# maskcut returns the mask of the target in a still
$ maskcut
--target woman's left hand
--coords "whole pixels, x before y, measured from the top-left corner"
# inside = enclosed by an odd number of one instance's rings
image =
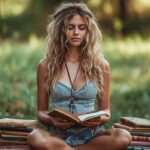
[[[100,120],[102,119],[98,118],[93,118],[95,119],[92,119],[85,121],[82,123],[81,124],[82,126],[89,127],[95,127],[99,125],[100,125]]]

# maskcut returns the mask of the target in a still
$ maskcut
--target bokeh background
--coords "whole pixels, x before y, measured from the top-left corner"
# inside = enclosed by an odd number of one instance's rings
[[[113,123],[118,121],[121,116],[129,116],[149,118],[150,119],[150,0],[83,0],[93,12],[97,19],[98,23],[103,35],[102,46],[102,51],[106,59],[109,61],[111,70],[111,104],[112,118],[109,123],[109,127]],[[36,74],[37,64],[44,54],[47,20],[48,15],[52,14],[56,7],[63,2],[82,2],[79,0],[72,1],[66,0],[67,1],[57,0],[0,0],[0,118],[4,117],[25,118],[36,118]]]

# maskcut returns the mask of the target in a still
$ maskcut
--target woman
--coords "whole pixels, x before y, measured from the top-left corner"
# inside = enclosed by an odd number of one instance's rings
[[[119,150],[127,147],[130,142],[131,138],[130,134],[126,130],[116,129],[104,130],[103,125],[109,121],[111,115],[101,117],[100,120],[94,120],[92,119],[83,123],[79,126],[73,122],[69,122],[61,118],[55,118],[47,115],[49,108],[53,109],[59,107],[72,112],[73,113],[87,113],[95,110],[95,104],[97,104],[97,110],[102,110],[107,111],[110,115],[110,100],[109,89],[110,75],[109,64],[102,56],[99,43],[101,38],[101,33],[93,15],[86,5],[82,3],[78,4],[74,3],[67,3],[61,5],[52,16],[52,20],[48,25],[47,48],[47,52],[44,58],[39,62],[37,73],[37,86],[38,90],[37,99],[37,115],[40,122],[48,127],[48,132],[41,130],[36,130],[28,136],[28,143],[35,149],[48,150],[93,150]]]

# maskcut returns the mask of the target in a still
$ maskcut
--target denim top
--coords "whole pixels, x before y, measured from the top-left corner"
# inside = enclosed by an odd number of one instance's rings
[[[103,130],[102,126],[98,126],[94,128],[90,129],[92,128],[83,127],[77,128],[72,127],[65,129],[65,131],[57,128],[53,126],[49,125],[48,128],[48,130],[52,133],[61,138],[69,144],[69,145],[74,146],[80,145],[83,144],[93,137],[96,133]],[[97,90],[95,85],[93,81],[91,80],[87,80],[87,82],[83,85],[78,88],[79,89],[73,90],[72,88],[72,95],[74,99],[75,114],[76,113],[83,113],[87,112],[87,113],[95,110],[95,101],[97,93]],[[50,101],[51,99],[49,106],[52,109],[60,107],[68,111],[70,111],[70,104],[71,88],[70,88],[64,84],[59,81],[57,81],[52,91],[51,90]]]
[[[76,111],[76,113],[89,112],[94,111],[95,101],[95,100],[97,93],[96,87],[92,80],[87,80],[87,82],[83,85],[81,85],[78,89],[74,90],[72,88],[72,95],[74,99],[74,103]],[[70,111],[70,108],[69,103],[70,105],[71,88],[70,88],[64,84],[58,81],[57,81],[50,97],[51,102],[50,103],[50,108],[53,109],[59,107],[60,107],[68,111]]]

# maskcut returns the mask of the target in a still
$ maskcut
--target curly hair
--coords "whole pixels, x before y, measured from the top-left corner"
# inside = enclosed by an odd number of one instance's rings
[[[102,62],[103,56],[101,53],[100,46],[100,42],[102,37],[101,32],[97,24],[97,22],[93,14],[84,3],[62,3],[59,8],[57,8],[54,14],[50,16],[52,18],[51,19],[47,27],[48,34],[46,40],[46,53],[45,55],[48,61],[48,65],[47,80],[46,86],[49,94],[55,83],[59,78],[62,72],[62,69],[64,65],[64,60],[66,52],[66,47],[67,41],[66,34],[68,26],[68,20],[75,15],[78,14],[83,17],[86,23],[87,27],[87,33],[85,37],[84,41],[80,47],[81,49],[81,64],[82,74],[85,78],[86,79],[90,78],[89,79],[93,80],[97,88],[98,98],[99,100],[103,98],[104,92],[104,82]]]

